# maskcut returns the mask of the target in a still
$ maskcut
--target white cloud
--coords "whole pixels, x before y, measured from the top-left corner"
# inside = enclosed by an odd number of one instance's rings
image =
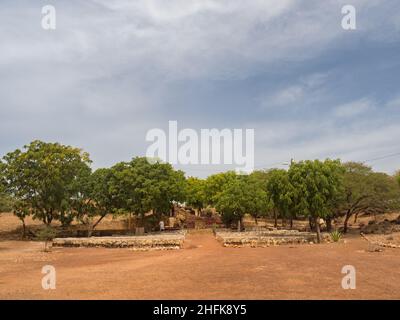
[[[341,118],[353,117],[364,113],[370,111],[375,108],[375,107],[374,103],[370,100],[364,98],[359,100],[344,104],[339,106],[335,108],[333,112],[334,116]]]
[[[192,83],[194,93],[187,102],[186,118],[192,117],[191,101],[204,98],[196,86],[199,80],[209,83],[228,80],[233,81],[248,79],[270,71],[302,66],[311,63],[327,50],[338,45],[338,41],[348,36],[340,26],[340,5],[336,0],[318,1],[274,0],[269,1],[213,0],[196,1],[192,0],[102,0],[82,1],[56,1],[57,29],[53,32],[44,31],[40,26],[41,3],[23,0],[24,5],[17,5],[15,1],[3,1],[0,16],[0,100],[0,149],[2,153],[20,146],[35,138],[55,140],[84,147],[91,153],[96,164],[107,165],[135,154],[143,154],[145,145],[144,137],[147,129],[164,126],[169,120],[182,115],[173,114],[169,109],[182,94],[180,83]],[[280,123],[268,125],[258,149],[270,148],[275,157],[288,158],[282,150],[287,143],[289,153],[314,155],[324,151],[323,147],[346,145],[345,131],[335,144],[334,135],[322,128],[320,123],[306,123],[292,119],[287,122],[284,118]],[[267,106],[295,106],[317,101],[325,94],[325,86],[329,81],[329,75],[317,71],[309,76],[288,80],[275,91],[266,91],[261,103]],[[376,12],[362,0],[355,0],[353,4],[368,16],[359,19],[360,33],[367,35],[378,25],[366,19]],[[336,117],[349,117],[360,114],[372,106],[366,101],[357,101],[354,106],[339,106],[335,112]],[[225,118],[229,126],[230,106],[221,105],[227,110]],[[213,122],[216,116],[211,112],[203,118]],[[311,134],[321,135],[319,142],[308,138]],[[295,149],[296,138],[299,146],[304,141],[309,141],[299,149]],[[354,138],[364,138],[354,129]],[[388,19],[389,27],[399,19]],[[326,125],[334,133],[334,125]],[[398,103],[394,101],[389,104],[394,106]]]
[[[292,158],[296,161],[310,159],[340,158],[344,161],[363,161],[398,152],[398,137],[400,133],[400,126],[392,124],[388,126],[381,120],[376,122],[372,119],[342,128],[335,126],[334,121],[326,120],[319,123],[303,120],[287,122],[283,121],[278,124],[270,123],[256,124],[249,124],[255,126],[256,140],[256,164],[256,168],[273,167],[278,167]],[[399,166],[395,163],[395,159],[386,159],[371,164],[377,169],[389,172],[393,172]]]
[[[397,97],[391,100],[386,103],[386,107],[390,108],[391,109],[400,109],[400,97]]]
[[[318,100],[323,92],[321,94],[321,89],[328,79],[329,75],[327,72],[326,74],[320,73],[316,73],[301,77],[296,83],[262,97],[259,99],[261,108],[266,110],[274,108],[285,107],[297,108],[306,102],[314,102]]]

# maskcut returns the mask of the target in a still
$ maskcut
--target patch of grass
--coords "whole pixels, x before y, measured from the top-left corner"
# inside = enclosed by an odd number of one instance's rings
[[[330,236],[333,242],[337,242],[341,240],[340,239],[342,238],[342,233],[341,233],[337,230],[336,230],[332,232],[331,231]]]

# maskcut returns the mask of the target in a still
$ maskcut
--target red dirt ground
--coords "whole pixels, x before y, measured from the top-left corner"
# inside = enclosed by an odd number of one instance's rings
[[[37,242],[5,241],[0,243],[0,299],[7,299],[355,299],[400,299],[400,249],[387,249],[382,252],[367,252],[368,243],[359,238],[348,239],[347,243],[335,244],[287,246],[263,248],[224,248],[216,241],[211,233],[199,233],[186,236],[185,249],[174,251],[135,252],[124,249],[84,248],[58,248],[49,253],[41,253],[42,245]],[[41,267],[46,264],[54,265],[57,272],[57,290],[43,290],[41,286]],[[341,286],[341,268],[346,264],[354,265],[357,272],[357,290],[344,290]]]
[[[0,299],[400,299],[400,249],[386,249],[382,252],[368,252],[368,243],[356,234],[345,237],[345,242],[332,244],[281,246],[264,248],[224,248],[215,239],[210,230],[190,233],[186,237],[184,249],[172,251],[135,252],[128,249],[86,248],[55,248],[49,253],[42,252],[43,244],[39,242],[21,241],[7,239],[0,242]],[[56,290],[43,290],[41,286],[41,268],[47,264],[53,265],[57,272]],[[344,265],[353,265],[357,272],[356,290],[344,290],[341,286],[342,275],[341,270]],[[3,215],[0,219],[0,231],[5,231],[18,222],[11,216]]]

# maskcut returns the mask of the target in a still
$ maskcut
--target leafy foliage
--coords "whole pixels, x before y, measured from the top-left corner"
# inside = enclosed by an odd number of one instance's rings
[[[111,168],[112,174],[109,189],[115,202],[114,207],[121,213],[133,213],[144,219],[145,213],[152,211],[156,214],[167,213],[170,211],[174,202],[184,201],[185,196],[185,178],[182,171],[177,171],[169,164],[157,162],[152,164],[148,162],[146,158],[140,158],[138,157],[127,163],[123,162],[117,164]]]
[[[322,162],[318,160],[312,161],[308,160],[296,163],[292,163],[288,172],[290,181],[293,187],[294,192],[295,206],[296,210],[307,216],[311,217],[315,222],[317,233],[317,240],[320,241],[320,233],[318,219],[326,217],[330,215],[335,201],[342,191],[342,176],[343,168],[339,161],[329,160]]]
[[[345,215],[344,232],[347,232],[347,225],[349,218],[353,215],[357,215],[362,212],[374,214],[381,213],[391,209],[396,209],[400,198],[399,193],[399,189],[394,178],[384,173],[373,172],[371,168],[361,163],[351,162],[343,164],[344,171],[343,178],[344,187],[343,191],[337,200],[335,204],[337,215]]]
[[[331,236],[332,241],[336,242],[340,241],[341,237],[342,239],[342,235],[338,230],[334,230],[336,231],[332,231],[330,234],[330,238]]]
[[[224,215],[226,215],[230,218],[224,218],[225,221],[229,220],[232,221],[241,221],[244,215],[248,213],[257,218],[258,217],[265,214],[268,208],[268,201],[266,192],[262,187],[259,181],[252,176],[244,175],[235,175],[225,180],[226,182],[222,186],[222,190],[214,198],[216,209]]]
[[[24,151],[19,150],[9,153],[4,157],[3,170],[6,191],[13,196],[19,203],[24,202],[26,207],[30,208],[34,218],[42,220],[45,224],[49,224],[55,219],[62,219],[66,211],[71,210],[71,198],[76,192],[80,185],[76,182],[81,174],[90,171],[88,154],[83,152],[79,149],[68,146],[64,146],[57,143],[46,143],[39,141],[34,141],[29,145],[24,147]]]
[[[186,181],[186,188],[185,201],[188,205],[198,209],[200,212],[206,205],[206,181],[195,177],[189,177]]]
[[[281,217],[290,218],[294,216],[295,210],[293,210],[295,203],[295,191],[293,185],[289,179],[289,175],[287,171],[282,169],[275,169],[270,171],[269,178],[267,182],[267,186],[268,196],[270,200],[275,213],[278,212],[280,213]],[[275,227],[276,225],[276,214],[275,216]]]
[[[323,218],[329,220],[335,216],[345,216],[344,232],[346,232],[349,218],[365,212],[376,214],[400,208],[400,171],[393,176],[373,171],[370,167],[360,163],[350,162],[343,164],[338,160],[292,162],[288,171],[277,169],[265,171],[256,171],[248,175],[239,175],[232,171],[212,175],[205,179],[190,177],[186,179],[183,172],[175,170],[170,164],[158,161],[150,163],[145,157],[137,157],[127,162],[120,162],[109,168],[102,168],[91,172],[89,154],[77,148],[56,143],[47,143],[40,141],[33,141],[22,150],[18,149],[5,155],[0,163],[0,211],[7,211],[11,209],[22,222],[25,234],[25,217],[31,216],[49,226],[53,220],[58,220],[65,226],[76,220],[88,226],[88,231],[93,230],[108,213],[137,215],[144,224],[146,213],[153,212],[153,224],[157,223],[163,214],[168,214],[176,203],[184,202],[200,211],[208,206],[217,209],[226,225],[236,222],[241,222],[245,214],[251,214],[256,220],[272,211],[284,219],[288,218],[293,219],[297,214],[308,217],[316,224],[318,239],[320,235],[318,219]]]

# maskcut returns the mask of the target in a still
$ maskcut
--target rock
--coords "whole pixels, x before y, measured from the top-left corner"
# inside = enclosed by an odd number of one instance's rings
[[[384,249],[378,245],[370,243],[369,242],[368,248],[368,252],[382,252]]]

